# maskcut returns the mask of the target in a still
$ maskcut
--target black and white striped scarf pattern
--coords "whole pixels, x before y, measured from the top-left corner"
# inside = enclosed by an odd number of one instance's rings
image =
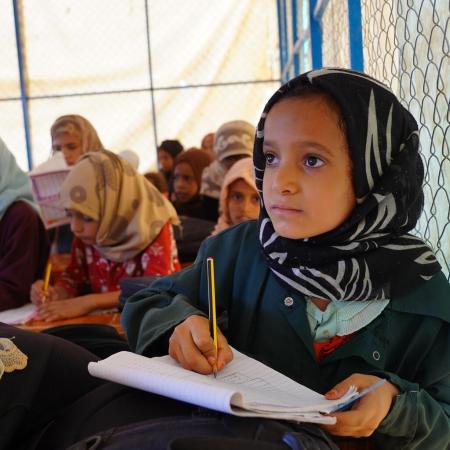
[[[415,225],[422,211],[424,197],[422,187],[424,171],[419,152],[419,140],[417,122],[386,86],[362,73],[340,69],[319,69],[299,76],[281,87],[267,103],[258,125],[254,151],[256,182],[262,204],[258,225],[259,235],[262,251],[273,273],[285,284],[306,295],[332,300],[369,300],[386,299],[407,293],[439,272],[440,266],[430,248],[420,239],[408,233]],[[353,165],[354,188],[357,199],[356,207],[344,223],[336,229],[309,239],[295,240],[282,237],[277,234],[265,209],[262,189],[265,166],[263,149],[265,119],[271,107],[293,88],[308,83],[317,86],[332,96],[339,105],[346,123],[348,144]]]

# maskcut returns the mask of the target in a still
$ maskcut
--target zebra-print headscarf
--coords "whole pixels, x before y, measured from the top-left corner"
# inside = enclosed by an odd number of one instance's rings
[[[332,300],[368,300],[385,299],[404,294],[434,276],[441,268],[430,248],[420,238],[407,234],[415,225],[423,208],[423,164],[418,152],[419,142],[417,123],[389,89],[381,83],[361,73],[339,69],[322,69],[309,72],[289,81],[274,94],[267,104],[258,125],[254,151],[256,182],[262,201],[258,227],[262,251],[272,271],[282,282],[306,295]],[[265,165],[263,149],[265,119],[272,106],[291,90],[303,84],[312,84],[332,96],[340,107],[346,125],[350,156],[353,162],[353,182],[357,203],[351,214],[341,226],[320,236],[297,240],[281,237],[276,233],[265,208],[262,190]]]

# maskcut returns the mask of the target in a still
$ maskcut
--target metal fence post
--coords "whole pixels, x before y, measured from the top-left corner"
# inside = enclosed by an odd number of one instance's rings
[[[348,9],[349,31],[350,61],[352,69],[360,71],[364,70],[363,52],[362,31],[361,6],[360,0],[348,0]]]
[[[29,170],[31,170],[33,166],[32,149],[30,135],[30,126],[28,104],[27,81],[26,83],[27,76],[25,68],[25,62],[22,47],[22,42],[20,10],[21,6],[19,5],[17,0],[13,0],[13,5],[15,29],[16,46],[17,50],[20,85],[20,90],[24,127],[28,163]]]
[[[314,0],[310,0],[310,5],[309,9],[310,15],[310,25],[311,45],[312,67],[314,69],[318,69],[322,67],[322,32],[320,23],[320,19],[325,8],[328,1]]]

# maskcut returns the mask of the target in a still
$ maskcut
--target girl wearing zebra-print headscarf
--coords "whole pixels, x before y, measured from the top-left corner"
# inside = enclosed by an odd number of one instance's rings
[[[423,207],[423,167],[419,152],[419,139],[416,121],[387,87],[363,74],[342,70],[324,69],[311,72],[286,84],[268,102],[260,120],[255,141],[254,158],[256,181],[261,197],[261,210],[258,226],[261,249],[270,268],[280,282],[304,295],[317,349],[325,355],[348,339],[381,314],[388,304],[391,296],[403,295],[429,280],[441,270],[432,250],[420,239],[408,233],[416,224]],[[363,415],[348,419],[344,414],[328,431],[338,434],[364,435],[373,423],[364,406],[360,408]],[[328,393],[330,399],[342,393],[353,383],[361,389],[377,381],[371,375],[353,375]],[[384,405],[376,411],[380,420],[386,415],[399,389],[389,381],[379,393],[378,401]],[[334,348],[326,338],[331,336],[335,343]]]
[[[205,241],[194,264],[189,270],[159,281],[127,303],[122,318],[132,348],[146,352],[164,336],[171,336],[167,344],[170,355],[186,368],[202,373],[210,373],[215,365],[220,371],[232,358],[231,345],[332,399],[340,398],[352,384],[362,390],[384,379],[384,383],[352,406],[351,411],[335,413],[336,424],[322,426],[335,435],[356,437],[371,436],[371,442],[384,449],[441,449],[450,446],[450,330],[450,287],[432,250],[419,238],[410,233],[422,212],[424,197],[422,187],[424,171],[419,152],[419,137],[416,121],[386,86],[364,74],[342,69],[321,69],[301,75],[281,87],[267,103],[257,128],[253,155],[256,183],[261,199],[260,219],[233,227]],[[217,356],[209,332],[205,267],[204,260],[211,255],[215,260],[219,312],[226,312],[228,328],[226,337],[220,333]]]
[[[259,223],[259,234],[263,252],[271,269],[282,282],[306,295],[334,301],[361,301],[389,299],[393,295],[401,295],[434,276],[441,269],[433,253],[422,240],[408,233],[415,225],[422,211],[423,201],[423,165],[418,152],[419,140],[417,125],[413,117],[399,102],[387,87],[363,74],[342,70],[323,69],[311,72],[286,84],[268,102],[258,126],[254,155],[257,185],[261,193],[262,205]],[[283,173],[285,158],[278,162],[277,148],[283,150],[290,146],[297,156],[285,166],[292,169],[299,165],[297,173]],[[293,176],[298,191],[292,193],[289,176]],[[317,123],[319,109],[323,118]],[[289,186],[278,184],[279,178]],[[334,126],[329,133],[328,128],[334,121]]]

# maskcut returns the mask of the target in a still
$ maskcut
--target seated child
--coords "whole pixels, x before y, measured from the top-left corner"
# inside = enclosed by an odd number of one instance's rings
[[[236,162],[226,174],[222,187],[220,197],[220,206],[221,214],[212,235],[214,235],[224,230],[233,225],[249,220],[258,218],[260,206],[259,201],[259,196],[255,184],[253,168],[253,162],[251,158],[245,158]]]
[[[55,120],[50,131],[52,142],[52,146],[53,152],[62,151],[67,165],[71,166],[75,164],[84,153],[98,151],[105,148],[99,138],[95,129],[89,121],[82,116],[74,114],[62,116]]]
[[[178,222],[174,207],[141,175],[136,173],[129,163],[109,151],[87,153],[74,167],[63,184],[61,194],[62,203],[69,215],[74,236],[71,263],[47,292],[43,292],[43,280],[36,281],[31,288],[31,300],[40,306],[38,318],[48,321],[85,315],[96,309],[118,306],[119,280],[125,277],[135,277],[145,275],[164,275],[174,273],[179,267],[176,247],[172,231],[172,223]]]
[[[204,203],[208,209],[217,211],[217,216],[219,211],[219,198],[224,178],[227,172],[236,161],[245,157],[251,157],[252,153],[255,130],[254,126],[247,122],[242,120],[235,120],[223,124],[214,135],[213,147],[216,158],[204,171],[202,175],[201,188]]]
[[[104,149],[102,142],[101,142],[95,129],[89,121],[82,116],[74,114],[62,116],[56,119],[51,128],[50,132],[51,136],[53,153],[62,152],[67,166],[73,166],[83,154]],[[73,236],[68,225],[62,225],[49,231],[50,239],[52,243],[52,251],[54,250],[58,253],[68,253],[71,247]]]
[[[174,163],[175,159],[184,149],[182,144],[177,140],[163,140],[158,148],[158,160],[160,167],[161,173],[165,176],[167,183],[171,184],[170,183],[173,175]]]
[[[352,384],[360,391],[383,378],[387,381],[352,405],[349,411],[332,413],[337,423],[321,426],[332,435],[353,438],[369,437],[368,442],[381,449],[439,450],[450,447],[450,287],[431,249],[419,238],[408,232],[414,228],[421,213],[424,199],[422,186],[424,171],[419,152],[419,135],[416,121],[386,86],[364,74],[342,69],[321,69],[301,75],[280,88],[269,101],[259,122],[253,155],[257,184],[262,203],[259,220],[246,222],[205,240],[194,264],[177,274],[164,278],[130,298],[121,316],[131,348],[146,355],[167,352],[185,368],[209,375],[215,366],[220,370],[234,357],[230,345],[262,361],[278,371],[332,399],[340,398]],[[209,327],[205,260],[208,256],[215,259],[218,314],[227,313],[227,326],[219,336],[217,356]]]
[[[47,234],[38,212],[38,207],[34,202],[29,178],[18,166],[14,156],[7,148],[4,142],[0,138],[0,311],[18,307],[29,301],[29,295],[31,284],[43,275],[49,252],[49,244]]]
[[[182,153],[177,156],[174,165],[173,179],[174,197],[174,205],[179,215],[198,218],[215,222],[218,216],[217,211],[213,210],[208,210],[203,203],[203,198],[200,194],[201,179],[203,170],[210,164],[211,159],[208,153],[198,149],[194,149]]]

